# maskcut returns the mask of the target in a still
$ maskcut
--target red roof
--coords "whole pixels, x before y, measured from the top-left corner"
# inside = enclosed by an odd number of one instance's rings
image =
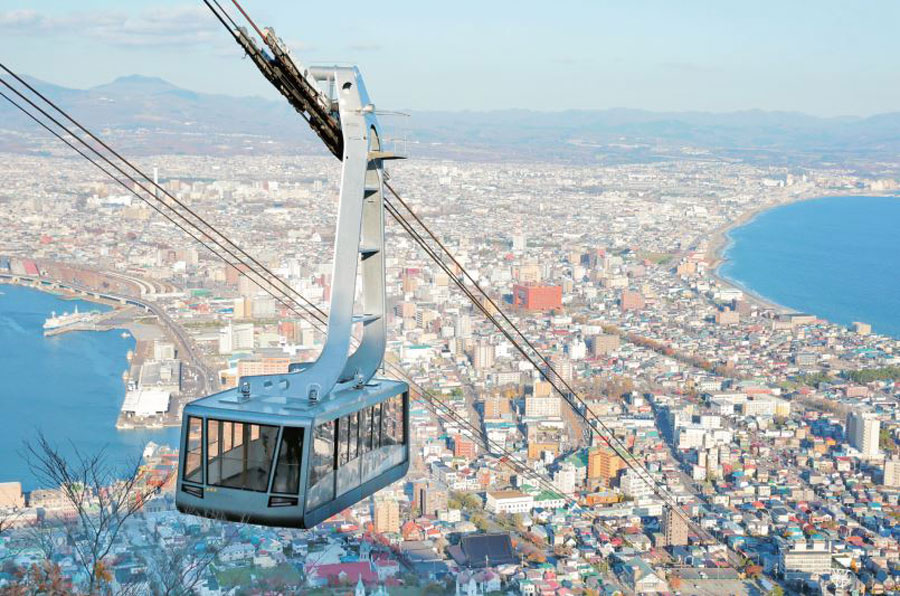
[[[373,571],[369,562],[352,562],[350,563],[332,564],[320,565],[316,567],[310,572],[317,577],[326,579],[330,582],[343,582],[356,583],[361,576],[363,583],[374,583],[378,579],[377,574]]]

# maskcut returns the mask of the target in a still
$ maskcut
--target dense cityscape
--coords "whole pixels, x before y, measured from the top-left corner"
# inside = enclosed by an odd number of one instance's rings
[[[181,567],[196,594],[324,593],[389,594],[431,593],[604,594],[637,593],[754,594],[804,590],[820,594],[890,593],[900,578],[898,538],[900,341],[874,333],[865,320],[846,327],[765,302],[717,276],[728,229],[775,205],[821,196],[890,193],[899,187],[892,179],[861,177],[849,170],[756,166],[684,154],[681,159],[610,166],[420,160],[390,166],[391,182],[483,288],[619,441],[603,439],[453,286],[452,281],[395,225],[387,225],[389,359],[474,425],[478,433],[436,414],[422,398],[411,403],[410,443],[413,458],[409,476],[311,530],[276,529],[206,520],[177,513],[173,507],[178,445],[147,445],[140,480],[154,487],[103,559],[112,591],[148,590],[162,567]],[[123,430],[179,425],[184,403],[250,375],[287,372],[290,362],[315,360],[324,338],[311,324],[262,291],[248,276],[205,251],[142,203],[80,161],[63,157],[8,155],[0,165],[1,280],[67,293],[103,292],[93,300],[116,306],[103,324],[128,330],[136,340],[117,426]],[[329,296],[339,163],[323,157],[221,157],[159,156],[142,160],[164,186],[322,309]],[[0,588],[16,586],[28,569],[51,561],[69,587],[91,582],[69,525],[80,518],[60,486],[43,486],[24,494],[21,482],[1,483]],[[552,484],[538,483],[509,466],[509,451]],[[147,555],[158,551],[187,553],[175,562]],[[633,463],[650,470],[651,483]]]

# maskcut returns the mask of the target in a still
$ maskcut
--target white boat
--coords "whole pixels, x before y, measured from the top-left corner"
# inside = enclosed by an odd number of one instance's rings
[[[54,310],[50,317],[45,320],[43,327],[45,333],[51,331],[85,322],[92,320],[97,313],[93,312],[78,312],[77,304],[73,313],[65,313],[58,315]]]

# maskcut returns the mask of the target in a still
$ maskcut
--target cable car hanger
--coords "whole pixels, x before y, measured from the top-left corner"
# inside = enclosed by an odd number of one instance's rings
[[[271,29],[258,30],[274,56],[260,50],[244,29],[231,31],[266,76],[286,95],[328,146],[343,160],[333,260],[332,284],[325,345],[315,362],[291,364],[288,373],[242,377],[236,387],[192,402],[184,408],[176,506],[183,512],[270,525],[311,527],[404,476],[409,467],[408,416],[409,384],[375,376],[383,361],[386,344],[386,315],[384,247],[384,161],[401,157],[383,150],[377,117],[358,68],[339,66],[308,69],[297,65]],[[357,324],[363,329],[357,346],[351,351],[352,331]],[[360,301],[356,301],[358,272]]]
[[[239,263],[243,263],[242,256],[249,258],[256,267],[248,265],[249,269],[247,273],[252,272],[261,275],[256,269],[257,267],[266,273],[272,275],[279,283],[287,288],[290,293],[295,295],[307,305],[297,302],[296,298],[285,293],[286,297],[297,306],[314,318],[317,318],[313,310],[323,315],[323,311],[287,285],[264,266],[231,241],[189,208],[182,204],[165,190],[154,183],[144,174],[136,170],[145,180],[155,185],[160,192],[168,197],[181,207],[187,210],[191,217],[199,221],[203,225],[199,225],[191,219],[186,217],[183,213],[176,211],[174,207],[167,202],[160,200],[162,206],[173,211],[179,219],[184,219],[184,223],[189,227],[199,232],[199,237],[171,218],[165,211],[160,211],[160,213],[203,245],[211,249],[213,253],[229,262],[229,258],[225,257],[215,249],[210,247],[201,237],[205,237],[221,248]],[[567,382],[558,376],[552,366],[516,327],[500,309],[500,314],[504,320],[511,325],[514,332],[524,341],[526,345],[537,353],[537,357],[546,364],[550,374],[544,373],[546,378],[554,387],[572,406],[576,414],[578,414],[588,422],[591,432],[597,433],[603,440],[607,440],[609,445],[622,450],[625,461],[628,466],[633,469],[637,468],[639,476],[646,478],[651,487],[657,495],[661,498],[678,514],[689,524],[694,525],[690,518],[686,518],[683,512],[676,506],[672,504],[671,497],[666,491],[662,489],[658,480],[652,477],[651,473],[637,460],[633,461],[628,456],[627,450],[614,435],[610,435],[608,441],[591,422],[609,432],[609,430],[603,422],[595,417],[593,421],[588,421],[588,417],[573,404],[569,399],[574,398],[583,405],[581,398],[569,387]],[[318,112],[318,108],[308,111],[301,106],[295,105],[298,110],[320,136],[326,144],[339,159],[343,156],[332,148],[333,144],[330,144],[328,139],[322,135],[327,135],[327,129],[340,131],[340,111],[336,102],[332,100],[331,105],[332,109],[326,118],[322,118],[320,114],[313,115],[313,112]],[[73,123],[108,150],[116,157],[133,168],[130,163],[82,126],[73,119],[39,92],[23,81],[2,64],[0,66],[31,91]],[[407,227],[409,223],[405,221],[405,217],[394,208],[386,198],[382,196],[384,206],[388,208],[391,214],[417,241],[439,265],[444,265],[443,261],[436,253],[431,250],[418,233],[413,230],[411,226]],[[44,123],[39,120],[32,114],[30,114],[12,99],[4,94],[0,93],[4,99],[6,99],[33,119],[40,125],[45,128],[51,133],[95,165],[119,183],[124,184],[113,173],[107,170],[51,129]],[[384,185],[410,214],[432,239],[436,241],[441,250],[455,263],[457,263],[453,257],[428,228],[415,214],[390,185],[384,182]],[[264,35],[249,18],[236,0],[232,0],[235,5],[249,21],[253,27],[266,41],[267,45],[276,44],[284,48],[283,44],[275,36],[271,29],[267,29]],[[296,80],[292,83],[288,81],[294,90],[298,88],[302,89],[304,93],[313,97],[315,102],[319,102],[321,98],[321,92],[316,90],[316,85],[309,85],[308,80],[297,82]],[[526,353],[514,338],[510,336],[508,331],[505,331],[496,319],[492,316],[485,312],[488,319],[498,327],[513,344],[533,365],[537,366],[533,358]],[[262,283],[250,277],[252,282],[257,285],[263,290],[273,295],[277,300],[282,301],[273,291],[276,287],[282,294],[285,290],[277,287],[273,282],[264,277]],[[404,440],[408,433],[408,394],[404,397],[402,410],[403,418],[403,423],[398,433]],[[25,97],[19,92],[14,89],[5,81],[0,81],[7,87],[25,100],[65,131],[71,134],[65,127],[55,120]],[[477,291],[487,300],[493,305],[493,301],[470,275],[461,267],[463,273],[474,285]],[[115,169],[137,184],[135,180],[125,173],[116,165],[111,162],[105,157],[97,152],[92,146],[84,145],[91,151],[97,153],[97,156],[101,158]],[[370,155],[373,161],[381,161],[385,159],[394,159],[398,157],[382,152],[376,152]],[[214,9],[208,0],[203,0],[221,22],[233,35],[234,32],[225,21],[219,13]],[[463,286],[461,281],[452,276],[453,280],[468,297],[479,307],[479,304],[472,294]],[[275,64],[276,60],[263,53],[264,61],[256,64],[262,71],[266,64],[270,63]],[[212,0],[227,19],[237,30],[237,26],[228,14],[223,10],[217,0]],[[272,51],[277,55],[281,55],[283,59],[291,60],[291,65],[294,65],[286,49],[276,52]],[[390,368],[402,376],[408,378],[401,369],[388,362]],[[569,392],[564,392],[558,387],[554,381],[554,377],[558,378]],[[361,111],[375,114],[374,106],[368,104]],[[296,306],[288,306],[288,308],[303,318],[305,318],[303,314],[296,310]],[[440,403],[430,399],[426,399],[427,403],[432,406],[440,406]],[[314,71],[304,70],[302,75],[305,77],[316,74]],[[357,412],[356,428],[359,432],[358,426],[362,419],[360,418],[361,412]],[[310,365],[308,364],[302,364],[294,367],[294,371],[299,370]],[[416,385],[421,394],[427,397],[428,393],[421,387]],[[292,68],[286,69],[294,73],[299,72],[295,64]],[[338,424],[339,421],[335,420],[334,423],[335,430],[343,427]],[[361,449],[363,443],[357,432],[357,439],[360,441],[358,445]],[[278,83],[270,78],[270,81],[281,90]],[[73,136],[79,143],[85,143],[79,137]],[[239,255],[231,251],[228,246],[234,247]],[[447,414],[455,418],[453,410],[447,412]],[[191,490],[197,491],[197,487],[192,488],[188,485],[184,485]],[[318,105],[323,107],[329,105],[327,101],[324,103]],[[374,433],[375,429],[374,423],[369,429]],[[126,187],[129,191],[133,192],[137,195],[133,188]],[[243,396],[249,393],[244,386]],[[230,438],[233,442],[235,436],[233,431]],[[386,174],[382,171],[382,179],[387,178]],[[367,420],[374,420],[372,413]],[[137,185],[146,191],[146,188],[139,184]],[[243,31],[244,36],[250,39],[246,34],[246,31]],[[157,197],[152,192],[150,197]],[[379,422],[384,419],[379,415]],[[383,407],[379,409],[379,413],[382,413]],[[250,519],[245,516],[240,519]],[[380,435],[379,440],[385,438]],[[184,468],[184,461],[180,468]],[[202,495],[202,489],[199,489],[200,494]],[[255,43],[250,42],[255,48]],[[287,98],[294,104],[290,97]],[[146,200],[142,196],[137,197]],[[701,534],[709,534],[702,531]],[[270,390],[272,385],[267,386]],[[382,431],[385,429],[381,428],[378,430]],[[306,305],[312,308],[311,311]],[[236,36],[239,42],[240,44],[240,39]],[[185,435],[190,435],[186,431]],[[278,524],[281,525],[290,525],[288,524]],[[325,78],[327,81],[327,72]],[[221,432],[218,437],[221,438]]]
[[[318,88],[316,81],[324,72],[320,69],[307,69],[293,60],[289,50],[270,28],[260,29],[237,0],[231,0],[234,5],[260,37],[268,50],[261,49],[245,28],[238,26],[217,0],[202,0],[245,51],[260,71],[302,116],[334,155],[339,159],[345,160],[340,141],[343,137],[341,131],[344,115],[329,102],[328,95]],[[501,316],[528,347],[536,352],[537,358],[528,353],[494,316],[486,315],[536,369],[540,370],[539,361],[545,364],[548,372],[542,373],[554,388],[572,407],[574,413],[584,419],[590,430],[615,449],[623,458],[628,466],[650,485],[654,492],[668,504],[671,509],[689,524],[695,525],[677,506],[660,481],[638,460],[627,449],[600,419],[589,415],[584,402],[547,360],[500,309]],[[384,186],[399,200],[429,235],[433,236],[403,201],[390,185],[384,182]],[[382,196],[383,203],[402,226],[405,218]],[[479,307],[478,302],[461,281],[451,276],[455,284]],[[442,260],[430,251],[424,240],[418,243],[440,264]],[[368,104],[362,109],[374,115],[374,105]],[[477,291],[493,302],[475,281]],[[452,259],[452,255],[441,245],[442,250]],[[415,236],[411,227],[406,230]],[[606,431],[606,437],[599,429]],[[467,273],[467,278],[474,282]]]

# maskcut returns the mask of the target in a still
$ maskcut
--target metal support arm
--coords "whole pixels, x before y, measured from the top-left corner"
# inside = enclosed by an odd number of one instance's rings
[[[358,69],[353,66],[314,70],[316,78],[333,81],[339,111],[343,152],[340,196],[335,243],[330,308],[326,343],[318,359],[312,363],[292,365],[290,374],[242,377],[235,398],[276,393],[287,399],[321,400],[341,386],[362,386],[372,378],[383,360],[386,345],[383,178],[382,163],[386,155],[382,150],[376,116]],[[352,332],[355,324],[362,324],[362,338],[354,351],[350,352]],[[357,300],[357,274],[360,278],[360,300]]]

